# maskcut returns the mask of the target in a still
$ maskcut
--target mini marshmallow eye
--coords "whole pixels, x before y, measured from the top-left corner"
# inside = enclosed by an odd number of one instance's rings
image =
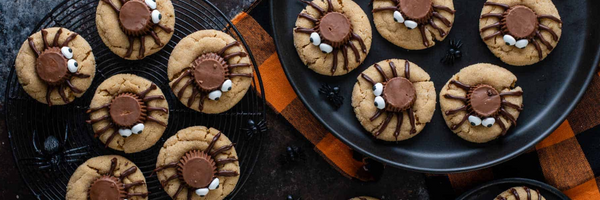
[[[404,17],[402,15],[399,11],[395,11],[393,14],[394,21],[400,23],[404,23],[405,21]]]
[[[468,118],[469,121],[472,126],[477,126],[481,125],[482,121],[479,117],[471,115]]]
[[[495,122],[495,119],[491,117],[490,117],[488,118],[487,118],[482,121],[482,125],[486,127],[488,127],[488,128],[493,126]]]
[[[380,110],[385,108],[385,103],[384,99],[380,96],[376,96],[378,97],[375,97],[374,102],[375,107]]]
[[[152,20],[152,21],[154,24],[158,24],[162,18],[162,17],[161,13],[157,10],[153,10],[151,14]]]
[[[212,179],[214,180],[209,184],[208,189],[211,190],[217,189],[219,187],[219,183],[220,183],[218,178],[214,178],[216,179]]]
[[[517,48],[521,49],[525,48],[528,44],[529,43],[527,39],[520,39],[522,40],[518,40],[515,45]]]
[[[381,83],[376,83],[373,87],[373,92],[375,96],[381,96],[381,95],[383,91],[383,84]]]
[[[508,35],[504,35],[503,37],[503,41],[504,40],[506,45],[511,46],[515,45],[516,44],[516,40],[513,36],[506,34]]]
[[[145,127],[143,123],[139,123],[135,125],[131,128],[131,130],[134,134],[138,134],[142,132],[144,128]]]
[[[130,129],[119,129],[118,131],[121,136],[124,137],[128,137],[132,135],[132,130]]]
[[[153,10],[156,9],[157,3],[156,5],[156,0],[145,0],[145,2],[148,6],[149,8]]]
[[[418,23],[414,21],[410,20],[406,20],[405,22],[404,20],[404,25],[409,29],[413,29],[417,27]]]
[[[195,192],[198,196],[203,197],[207,195],[209,191],[209,189],[207,188],[203,188],[195,190]]]
[[[215,91],[210,92],[208,96],[209,98],[209,99],[217,101],[218,100],[219,100],[222,94],[223,93],[219,90],[215,90]]]
[[[66,46],[61,48],[61,52],[65,58],[70,59],[73,57],[73,52],[71,48]]]
[[[223,92],[227,92],[231,90],[232,88],[232,81],[228,79],[229,80],[225,80],[221,87],[221,91]]]
[[[310,37],[310,41],[313,45],[318,46],[321,44],[321,39],[319,34],[315,32],[311,33]]]
[[[333,47],[327,44],[323,43],[322,42],[319,46],[319,47],[322,52],[327,54],[332,52],[333,51]]]
[[[78,68],[78,62],[73,59],[69,59],[71,60],[68,60],[67,64],[68,70],[72,73],[73,73],[77,72]]]

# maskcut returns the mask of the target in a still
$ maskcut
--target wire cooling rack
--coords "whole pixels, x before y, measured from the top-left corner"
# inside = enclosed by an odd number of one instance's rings
[[[253,56],[241,34],[222,12],[207,0],[172,0],[175,10],[176,22],[173,37],[162,50],[139,61],[128,61],[113,54],[103,43],[98,34],[95,23],[95,13],[99,0],[65,0],[47,14],[36,26],[32,34],[44,28],[53,27],[63,27],[76,32],[90,43],[97,63],[96,74],[91,86],[82,97],[67,105],[49,107],[29,97],[22,88],[17,79],[14,68],[11,70],[7,83],[5,106],[7,126],[13,152],[18,168],[24,181],[38,199],[64,199],[68,182],[71,175],[79,165],[89,158],[101,155],[115,154],[124,156],[135,163],[146,177],[149,199],[171,199],[162,189],[156,176],[150,177],[151,171],[155,168],[156,158],[165,140],[181,129],[191,126],[200,125],[217,128],[227,135],[234,144],[238,153],[241,172],[240,179],[236,188],[227,198],[233,198],[251,174],[261,149],[261,134],[248,135],[244,129],[249,127],[248,121],[252,120],[256,123],[266,120],[264,91],[259,71]],[[178,42],[187,35],[202,29],[211,29],[222,30],[242,42],[248,53],[254,67],[255,78],[250,89],[245,96],[235,107],[224,113],[213,115],[201,114],[182,105],[168,86],[167,65],[170,53]],[[127,154],[107,148],[93,135],[92,127],[84,121],[89,118],[85,112],[89,107],[93,94],[99,84],[109,77],[122,73],[131,73],[145,78],[157,84],[164,93],[170,108],[170,116],[168,126],[160,140],[150,149],[135,154]],[[33,146],[33,130],[37,132],[39,142],[43,142],[46,137],[53,135],[59,139],[64,137],[66,125],[70,130],[66,149],[89,145],[89,155],[78,162],[61,164],[56,173],[49,173],[27,164],[24,159],[36,156]],[[14,62],[9,66],[14,66]]]

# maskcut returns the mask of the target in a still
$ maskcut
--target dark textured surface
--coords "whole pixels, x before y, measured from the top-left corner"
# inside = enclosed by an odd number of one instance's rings
[[[361,195],[368,195],[385,199],[428,199],[423,179],[423,175],[393,168],[387,168],[378,182],[368,183],[348,179],[336,171],[313,150],[313,145],[308,141],[280,116],[269,110],[268,117],[270,130],[265,138],[264,147],[253,173],[238,195],[236,199],[284,199],[289,194],[305,199],[345,199]],[[24,41],[36,24],[46,13],[50,9],[61,1],[47,0],[5,0],[0,2],[0,42],[0,91],[0,100],[4,100],[5,80],[11,67],[7,65],[13,60],[20,45]],[[0,166],[3,166],[0,173],[0,199],[6,200],[17,199],[34,199],[28,189],[23,183],[16,169],[4,123],[4,115],[0,115],[0,158]],[[232,19],[239,11],[247,9],[254,0],[219,0],[213,2]],[[282,162],[285,150],[290,144],[301,148],[304,155],[297,162]],[[265,10],[266,2],[259,4],[261,10]],[[0,110],[3,114],[2,106],[0,102]],[[264,28],[269,31],[269,27]]]

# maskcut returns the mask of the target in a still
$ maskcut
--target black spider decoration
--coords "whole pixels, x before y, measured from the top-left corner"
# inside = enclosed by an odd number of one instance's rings
[[[294,145],[289,145],[291,146],[287,146],[285,151],[280,157],[280,159],[281,165],[286,166],[290,166],[288,165],[296,162],[302,159],[304,159],[304,153],[302,149],[301,148]]]
[[[286,198],[286,200],[301,200],[301,198],[294,199],[293,195],[288,195]]]
[[[460,60],[461,56],[462,58],[462,53],[460,50],[461,46],[462,48],[462,43],[460,40],[454,41],[456,40],[451,40],[450,43],[450,48],[446,54],[441,60],[442,63],[452,65],[454,64],[456,60]]]
[[[323,84],[319,90],[319,93],[322,94],[326,95],[326,98],[331,105],[336,109],[337,109],[343,105],[343,103],[344,97],[340,95],[340,91],[339,87],[335,86],[334,87],[330,86],[327,84]]]
[[[265,120],[262,120],[257,123],[254,122],[254,120],[250,119],[248,121],[248,127],[246,128],[242,128],[242,130],[246,132],[246,135],[248,139],[253,137],[256,134],[261,133],[265,133],[268,129],[267,125]]]
[[[43,145],[43,149],[38,148],[38,137],[36,131],[33,132],[33,147],[37,155],[37,156],[30,158],[23,159],[26,161],[30,161],[27,164],[35,166],[40,170],[49,170],[52,172],[56,172],[61,164],[66,163],[70,163],[82,161],[81,157],[88,155],[88,151],[82,152],[77,151],[82,150],[88,148],[88,145],[84,146],[66,150],[64,149],[67,142],[68,136],[68,132],[69,128],[66,126],[64,138],[62,142],[58,140],[55,136],[51,135],[45,139]]]

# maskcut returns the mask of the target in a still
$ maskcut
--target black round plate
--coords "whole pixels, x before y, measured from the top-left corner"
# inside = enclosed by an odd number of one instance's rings
[[[271,0],[271,15],[275,41],[282,65],[291,84],[300,98],[310,111],[336,136],[351,147],[367,156],[391,165],[416,171],[432,173],[442,173],[466,171],[487,167],[500,163],[516,156],[533,146],[557,128],[580,99],[594,74],[600,54],[600,23],[595,12],[600,10],[600,1],[585,0],[553,1],[560,13],[563,21],[562,36],[555,50],[543,61],[531,66],[514,67],[503,63],[490,52],[480,37],[478,23],[484,0],[454,0],[456,12],[455,23],[446,40],[429,49],[416,51],[408,51],[394,45],[382,38],[373,25],[373,40],[370,52],[363,64],[349,74],[339,77],[331,77],[319,75],[303,65],[294,47],[292,33],[297,16],[306,5],[297,0]],[[466,66],[477,63],[491,63],[507,68],[518,77],[517,85],[523,87],[525,109],[518,119],[518,126],[509,130],[507,136],[485,144],[475,144],[464,141],[451,132],[444,122],[438,106],[432,120],[419,135],[409,140],[392,144],[379,141],[365,131],[356,118],[351,105],[351,92],[359,74],[369,66],[379,61],[392,58],[407,59],[417,64],[429,73],[435,85],[437,94],[450,77]],[[342,107],[338,110],[334,110],[317,91],[323,83],[339,86],[345,99]],[[449,48],[448,42],[452,39],[463,40],[463,58],[453,66],[442,65],[440,60]],[[372,22],[372,6],[368,5],[370,0],[356,0]]]
[[[499,194],[512,187],[521,186],[525,186],[532,189],[538,189],[542,195],[546,200],[569,200],[571,199],[557,189],[545,183],[538,181],[530,179],[520,178],[507,178],[490,182],[469,191],[460,196],[455,200],[474,200],[489,199],[493,199]]]
[[[32,33],[48,27],[60,26],[76,32],[90,43],[96,60],[96,75],[90,87],[83,96],[66,105],[49,107],[45,104],[40,103],[27,95],[18,81],[12,62],[11,69],[7,82],[5,105],[6,123],[13,152],[20,174],[34,195],[39,199],[65,199],[67,184],[72,174],[81,163],[91,157],[114,154],[124,156],[136,164],[146,178],[146,184],[150,193],[148,199],[167,200],[173,199],[162,188],[156,175],[150,176],[156,164],[156,158],[164,142],[179,130],[192,126],[202,125],[219,129],[235,144],[240,164],[240,177],[236,189],[225,199],[232,199],[250,176],[260,153],[262,142],[262,134],[247,135],[244,129],[248,127],[248,119],[257,122],[266,120],[264,93],[259,71],[251,52],[242,36],[225,15],[207,0],[172,0],[176,17],[175,31],[173,37],[162,50],[142,60],[134,61],[125,60],[112,53],[100,39],[95,22],[96,7],[101,0],[65,0],[47,14],[36,26]],[[252,87],[238,104],[228,111],[220,114],[209,115],[197,112],[184,106],[173,93],[168,84],[167,65],[171,51],[183,37],[202,29],[214,29],[223,31],[240,41],[245,47],[252,61],[257,78],[253,80]],[[120,73],[135,74],[151,81],[159,86],[169,104],[169,120],[168,125],[161,139],[152,147],[141,152],[129,154],[107,148],[98,139],[93,137],[92,127],[84,121],[89,118],[86,112],[96,89],[105,79]],[[88,155],[75,162],[61,164],[57,172],[49,173],[32,165],[29,159],[37,155],[33,148],[33,135],[35,130],[40,142],[51,135],[61,139],[68,130],[69,137],[65,148],[69,149],[89,145]]]

